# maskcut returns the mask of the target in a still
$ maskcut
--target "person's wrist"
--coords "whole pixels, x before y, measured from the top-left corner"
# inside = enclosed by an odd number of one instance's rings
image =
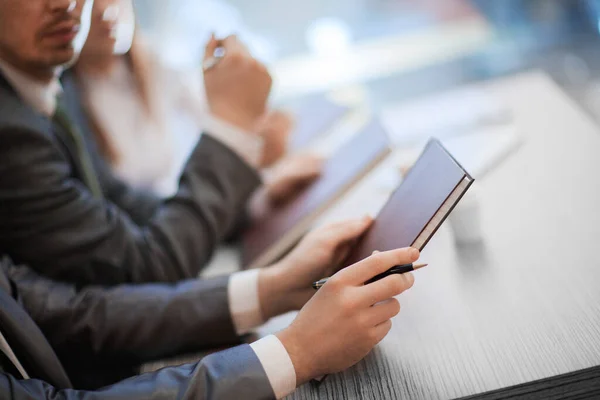
[[[246,132],[259,136],[258,129],[257,129],[262,119],[261,116],[257,117],[254,113],[235,108],[228,105],[222,106],[216,105],[210,107],[212,115],[232,125],[237,127]]]
[[[289,294],[291,289],[287,279],[287,275],[279,265],[274,265],[260,270],[258,280],[259,300],[261,309],[261,313],[266,320],[292,310],[293,309],[290,303],[290,298]]]
[[[312,356],[309,355],[310,351],[310,346],[305,346],[300,335],[306,334],[301,332],[295,332],[292,326],[291,326],[275,334],[286,350],[293,364],[296,376],[296,386],[302,385],[315,377],[321,375],[314,371],[310,361]]]

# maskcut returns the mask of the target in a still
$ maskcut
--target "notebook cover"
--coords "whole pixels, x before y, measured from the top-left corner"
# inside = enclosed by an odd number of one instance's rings
[[[386,133],[378,121],[371,121],[368,125],[345,144],[326,162],[321,176],[289,203],[269,211],[261,218],[253,221],[252,226],[244,234],[242,240],[242,262],[245,267],[255,267],[264,265],[254,265],[257,259],[268,250],[282,241],[298,240],[311,226],[304,227],[298,232],[294,232],[301,225],[310,224],[357,182],[383,159],[390,151],[389,141]],[[290,239],[289,235],[298,236]],[[267,260],[271,262],[276,260]]]
[[[439,209],[461,181],[466,177],[472,178],[445,149],[437,139],[431,139],[414,165],[378,215],[373,224],[348,257],[345,265],[351,265],[371,255],[374,250],[384,251],[411,246]]]
[[[295,119],[295,126],[290,137],[289,150],[294,151],[299,150],[308,146],[312,141],[332,127],[334,123],[349,111],[349,107],[337,104],[329,100],[324,96],[317,96],[303,103],[298,109],[294,111]]]

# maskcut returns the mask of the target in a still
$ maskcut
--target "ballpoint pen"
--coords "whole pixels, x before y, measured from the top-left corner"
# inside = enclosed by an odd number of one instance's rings
[[[410,264],[397,265],[382,273],[377,275],[366,282],[367,284],[381,279],[387,276],[394,274],[401,274],[416,270],[424,267],[429,264]],[[320,280],[313,283],[312,286],[314,289],[318,289],[324,285],[327,282],[328,278],[325,278]]]
[[[219,61],[224,57],[226,53],[225,49],[221,44],[219,41],[219,45],[215,49],[212,56],[208,57],[207,59],[203,61],[202,66],[204,72],[205,72],[211,69],[218,64]]]

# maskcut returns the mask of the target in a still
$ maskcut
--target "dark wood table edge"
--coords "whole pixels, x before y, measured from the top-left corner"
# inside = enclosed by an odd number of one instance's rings
[[[484,393],[460,398],[459,400],[488,400],[521,399],[568,399],[572,400],[579,399],[600,399],[600,366],[593,367],[572,372],[530,382]]]

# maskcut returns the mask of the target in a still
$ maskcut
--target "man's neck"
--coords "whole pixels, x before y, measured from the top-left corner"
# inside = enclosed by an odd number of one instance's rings
[[[57,96],[61,91],[61,86],[58,77],[59,69],[52,72],[46,70],[42,71],[37,69],[33,70],[21,67],[10,63],[4,59],[0,58],[0,70],[5,78],[18,95],[23,102],[42,115],[49,117],[55,113]]]
[[[58,75],[59,67],[42,67],[27,65],[23,65],[17,62],[15,62],[9,57],[5,57],[0,51],[0,59],[4,62],[8,64],[13,68],[25,75],[29,78],[37,82],[44,84],[50,84],[54,78]]]

